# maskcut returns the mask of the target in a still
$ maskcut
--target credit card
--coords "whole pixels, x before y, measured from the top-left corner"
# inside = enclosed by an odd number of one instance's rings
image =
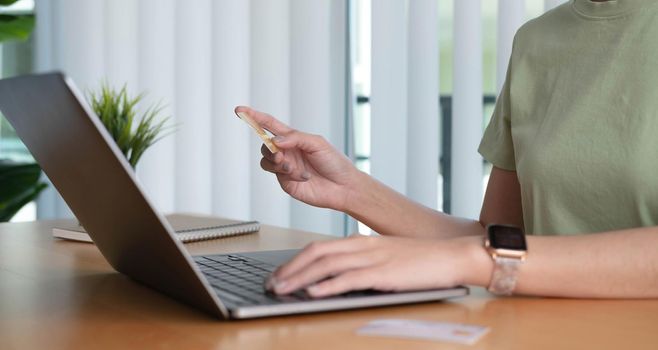
[[[247,114],[243,112],[238,112],[237,114],[239,118],[247,123],[257,134],[261,138],[263,142],[269,150],[273,153],[275,153],[279,151],[278,147],[271,141],[271,138],[263,128],[257,123]]]
[[[378,319],[370,322],[357,330],[357,334],[362,335],[405,338],[420,339],[450,342],[469,345],[473,345],[490,330],[488,327],[483,326],[444,322],[427,321],[404,319]]]

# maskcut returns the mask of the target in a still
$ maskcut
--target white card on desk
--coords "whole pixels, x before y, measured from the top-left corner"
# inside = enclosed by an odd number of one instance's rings
[[[489,327],[443,322],[426,321],[403,319],[378,319],[370,322],[357,330],[357,334],[364,335],[410,338],[451,342],[462,344],[473,345],[484,335],[489,331]]]

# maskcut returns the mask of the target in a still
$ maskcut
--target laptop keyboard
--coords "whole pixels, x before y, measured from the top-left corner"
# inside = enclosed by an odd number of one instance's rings
[[[265,290],[264,285],[266,280],[276,267],[272,265],[240,255],[214,255],[210,256],[198,256],[193,258],[210,284],[224,302],[238,306],[243,305],[258,305],[309,300],[310,298],[305,292],[300,291],[284,296],[275,295]]]

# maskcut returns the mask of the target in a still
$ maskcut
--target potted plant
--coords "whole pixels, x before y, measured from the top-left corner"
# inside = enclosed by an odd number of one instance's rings
[[[26,204],[36,199],[40,192],[48,186],[40,180],[41,169],[36,163],[25,163],[15,162],[8,159],[0,159],[0,222],[4,222],[8,221]],[[26,40],[34,28],[35,18],[33,14],[9,14],[0,12],[0,42],[16,40]],[[19,0],[0,0],[0,11],[10,5],[11,5]]]
[[[172,129],[166,124],[170,117],[157,118],[162,111],[162,107],[158,103],[145,109],[141,116],[137,117],[137,107],[145,95],[141,94],[134,97],[129,96],[125,85],[119,90],[110,87],[107,83],[103,83],[98,93],[89,93],[89,100],[92,108],[108,131],[134,170],[141,157],[150,146],[169,134],[162,132]]]

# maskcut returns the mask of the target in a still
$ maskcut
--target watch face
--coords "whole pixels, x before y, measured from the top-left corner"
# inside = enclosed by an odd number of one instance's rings
[[[498,249],[523,250],[527,250],[525,236],[522,230],[517,227],[501,225],[491,225],[487,228],[489,243],[491,247]]]

